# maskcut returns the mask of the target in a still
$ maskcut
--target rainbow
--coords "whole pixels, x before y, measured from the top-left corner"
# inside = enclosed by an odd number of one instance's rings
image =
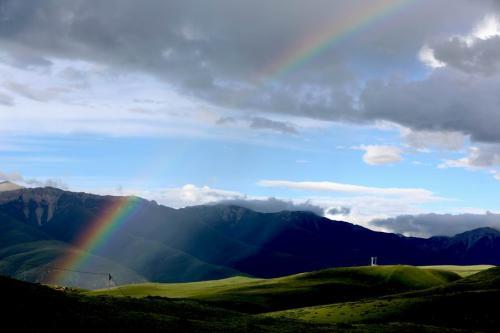
[[[115,231],[133,216],[142,205],[143,201],[137,197],[132,196],[128,197],[113,197],[110,204],[102,210],[96,219],[92,221],[84,231],[79,234],[73,244],[76,249],[71,250],[66,252],[62,257],[58,258],[52,266],[59,268],[52,271],[48,279],[48,283],[53,284],[59,284],[63,283],[71,271],[80,269],[86,262],[90,256],[107,242]]]
[[[342,41],[358,31],[395,12],[404,6],[416,1],[414,0],[371,0],[358,11],[348,14],[344,19],[328,22],[319,28],[305,35],[279,56],[258,72],[254,80],[261,83],[266,80],[278,78],[306,64],[319,55]],[[114,198],[111,204],[102,211],[98,218],[94,220],[84,232],[77,237],[75,244],[76,250],[69,251],[63,256],[57,260],[54,266],[68,270],[76,270],[83,266],[93,252],[99,249],[103,244],[109,240],[114,231],[124,224],[137,210],[142,202],[136,197]],[[55,270],[49,280],[54,284],[58,284],[66,278],[67,270]]]
[[[361,8],[357,11],[347,15],[344,19],[328,22],[311,33],[306,34],[278,57],[271,62],[260,71],[258,77],[260,82],[264,79],[275,79],[300,67],[307,63],[325,51],[331,48],[354,33],[364,28],[388,15],[392,14],[404,6],[416,1],[414,0],[374,0],[370,1],[366,1],[366,5]]]

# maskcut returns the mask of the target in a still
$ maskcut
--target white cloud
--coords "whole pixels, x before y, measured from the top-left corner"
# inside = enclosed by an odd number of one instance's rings
[[[465,40],[469,43],[474,43],[477,39],[484,40],[489,39],[493,37],[500,36],[500,23],[498,17],[494,15],[487,15],[483,20],[479,22],[473,30],[471,34],[465,36]]]
[[[148,191],[142,190],[124,190],[122,194],[128,195],[132,194],[141,196],[175,208],[179,208],[194,205],[198,205],[211,203],[219,201],[240,199],[245,197],[244,195],[238,192],[212,188],[208,186],[198,186],[191,184],[187,184],[181,187],[175,188],[156,189]]]
[[[272,187],[280,187],[284,188],[317,192],[332,192],[344,195],[320,196],[307,196],[308,200],[313,204],[322,207],[326,213],[326,217],[333,219],[337,219],[373,228],[369,222],[377,218],[381,219],[404,214],[415,214],[427,212],[423,205],[447,199],[438,196],[431,191],[419,188],[382,188],[330,182],[299,182],[283,180],[263,180],[258,182],[259,186]],[[349,214],[331,214],[339,207],[345,207],[349,209]]]
[[[68,187],[62,180],[53,178],[46,178],[42,179],[34,178],[28,178],[24,177],[21,173],[17,172],[0,172],[0,181],[9,181],[23,186],[30,187],[54,187],[63,189],[67,189]]]
[[[420,50],[418,54],[418,57],[420,61],[429,67],[434,69],[446,66],[447,65],[443,62],[435,58],[434,52],[435,51],[428,46],[429,45],[424,45]]]
[[[425,208],[425,204],[434,202],[436,199],[418,198],[413,199],[409,196],[401,197],[393,197],[369,195],[357,195],[359,196],[339,197],[314,197],[310,199],[312,203],[326,208],[326,217],[344,221],[364,226],[373,229],[383,231],[387,231],[383,228],[379,228],[369,223],[376,219],[384,219],[405,214],[420,214],[430,212]],[[348,215],[335,215],[329,214],[329,208],[336,208],[339,207],[348,207],[350,210]]]
[[[343,184],[333,187],[345,196],[314,196],[296,197],[254,196],[239,192],[204,186],[197,186],[190,183],[180,187],[164,188],[146,190],[120,187],[115,189],[94,189],[89,191],[101,194],[126,195],[136,195],[150,200],[154,200],[161,204],[175,208],[197,205],[218,203],[233,204],[264,212],[269,212],[283,210],[307,210],[320,214],[322,210],[326,217],[344,221],[380,230],[385,230],[369,224],[371,220],[378,219],[383,219],[405,214],[419,214],[428,212],[422,205],[444,199],[436,196],[432,192],[420,189],[383,189]]]
[[[83,185],[93,183],[97,187],[77,186],[70,185],[70,190],[87,192],[105,195],[135,195],[174,208],[182,208],[188,206],[219,203],[226,204],[232,204],[263,212],[272,212],[284,210],[300,210],[311,211],[317,214],[323,213],[328,218],[344,221],[383,231],[385,229],[370,225],[370,221],[377,219],[384,219],[401,215],[430,213],[424,205],[446,200],[425,189],[399,188],[380,188],[327,182],[318,184],[314,182],[292,184],[273,181],[263,181],[259,183],[263,186],[283,186],[320,192],[333,192],[327,195],[314,193],[304,194],[290,193],[286,195],[275,196],[271,193],[258,196],[231,190],[191,184],[175,187],[145,189],[131,185],[113,187],[112,182],[93,178],[84,180]],[[10,173],[8,179],[25,179],[18,173]],[[82,185],[82,179],[71,178],[63,179],[71,184],[74,180]],[[107,182],[109,187],[98,187]],[[43,184],[31,186],[46,186]]]
[[[417,200],[420,198],[422,199],[431,200],[440,199],[431,191],[420,188],[392,188],[372,187],[357,185],[325,181],[321,182],[305,181],[301,182],[284,180],[261,180],[257,184],[264,187],[278,187],[301,190],[312,191],[323,191],[353,194],[367,194],[383,196],[390,196],[411,197]]]
[[[284,210],[295,211],[299,210],[304,211],[310,211],[319,215],[323,214],[323,208],[313,204],[310,200],[292,199],[284,199],[273,197],[255,196],[251,196],[238,192],[214,188],[207,186],[198,186],[191,184],[187,184],[183,186],[171,188],[146,190],[130,189],[125,189],[120,186],[113,190],[107,190],[101,189],[93,192],[104,194],[125,195],[136,195],[150,200],[154,200],[161,204],[175,208],[182,208],[188,206],[219,203],[230,205],[235,205],[262,212],[276,212]]]
[[[23,176],[18,172],[1,172],[0,170],[0,181],[20,182],[23,181]]]
[[[376,165],[393,164],[402,161],[402,151],[399,147],[384,145],[363,145],[358,147],[358,149],[364,150],[363,161],[370,165]]]

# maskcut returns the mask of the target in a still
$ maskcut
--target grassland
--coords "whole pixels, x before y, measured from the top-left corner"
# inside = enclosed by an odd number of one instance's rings
[[[137,298],[100,296],[93,297],[67,291],[63,292],[43,286],[0,277],[0,292],[2,296],[2,325],[7,331],[32,332],[196,332],[302,332],[306,331],[317,332],[334,329],[335,325],[300,323],[294,321],[250,316],[240,313],[211,306],[198,301],[181,299],[175,300],[155,297]]]
[[[243,288],[249,286],[254,286],[266,281],[265,279],[258,279],[246,277],[234,277],[225,279],[188,283],[145,283],[121,286],[109,289],[104,289],[87,292],[87,295],[95,295],[122,296],[139,297],[154,296],[174,298],[201,298],[215,294],[222,293],[238,288]]]
[[[46,287],[0,278],[0,289],[4,302],[11,304],[4,316],[8,322],[29,312],[31,321],[18,321],[20,330],[35,331],[58,331],[73,327],[91,331],[196,332],[382,332],[497,332],[500,325],[500,318],[497,314],[497,303],[500,298],[500,267],[494,267],[463,278],[458,275],[459,267],[442,266],[449,270],[404,266],[336,268],[273,279],[258,279],[246,277],[236,277],[222,280],[175,284],[148,284],[129,285],[107,290],[59,292]],[[470,271],[470,266],[460,271]]]
[[[441,327],[456,328],[481,331],[497,331],[500,323],[495,310],[497,302],[500,297],[500,268],[494,267],[456,281],[424,290],[376,298],[318,306],[299,308],[262,314],[266,317],[296,320],[320,324],[369,324],[393,322],[402,322],[437,325]]]
[[[256,279],[245,277],[238,277],[214,281],[174,284],[141,284],[124,286],[115,288],[88,292],[87,295],[129,296],[136,297],[156,296],[174,298],[187,298],[210,302],[218,306],[251,313],[256,313],[314,305],[349,301],[429,288],[445,284],[460,279],[456,273],[432,269],[430,270],[407,266],[380,266],[378,267],[358,267],[330,269],[309,273],[305,273],[274,279]]]
[[[434,269],[448,271],[453,272],[461,276],[462,277],[467,277],[469,276],[491,268],[495,266],[489,265],[472,265],[468,266],[446,265],[440,265],[438,266],[420,266],[420,268],[427,269]]]
[[[444,327],[450,327],[472,329],[480,331],[487,331],[498,325],[498,320],[493,314],[492,309],[500,296],[500,290],[482,291],[441,295],[432,296],[390,297],[352,302],[296,309],[265,314],[264,316],[282,319],[291,319],[320,324],[355,324],[363,323],[368,324],[394,322],[403,322],[438,325]]]

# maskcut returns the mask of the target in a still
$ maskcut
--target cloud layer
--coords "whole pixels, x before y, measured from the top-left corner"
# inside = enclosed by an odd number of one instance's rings
[[[500,82],[499,66],[500,32],[498,21],[498,4],[492,0],[449,0],[437,2],[428,0],[411,3],[372,21],[367,29],[362,18],[377,17],[377,8],[391,8],[400,2],[396,0],[352,1],[319,1],[311,4],[296,0],[253,1],[249,3],[220,0],[208,2],[147,0],[142,2],[117,0],[103,2],[70,0],[63,3],[54,1],[1,0],[0,25],[0,63],[29,71],[36,71],[51,75],[61,61],[93,64],[82,68],[70,66],[58,72],[63,84],[36,88],[10,79],[0,83],[0,105],[11,106],[16,102],[12,95],[35,102],[68,101],[67,95],[77,90],[90,89],[95,72],[111,70],[117,75],[139,73],[156,78],[185,98],[193,97],[212,106],[247,113],[232,119],[242,119],[248,128],[297,135],[299,129],[292,123],[262,116],[262,112],[340,122],[372,124],[382,121],[394,123],[409,129],[413,133],[424,133],[431,143],[456,148],[456,136],[468,136],[475,142],[500,143],[500,135],[496,128],[500,101],[496,97]],[[146,115],[158,115],[157,111],[141,107],[141,121],[116,113],[122,119],[124,132],[129,134],[162,132],[146,121]],[[370,147],[365,156],[366,163],[379,164],[397,162],[399,153],[393,148],[382,153]],[[415,80],[415,73],[406,69],[429,65],[431,72]],[[74,110],[83,119],[95,119],[96,115],[79,108]],[[419,146],[425,145],[422,135],[408,137]],[[219,114],[209,121],[214,124],[228,118]],[[81,131],[99,130],[99,126],[89,126]],[[72,98],[71,104],[82,103],[81,98]],[[453,15],[446,15],[450,6],[454,8]],[[100,117],[111,110],[99,110]]]
[[[431,192],[431,191],[419,188],[390,188],[372,187],[359,185],[340,183],[325,181],[321,182],[311,181],[304,181],[274,180],[262,180],[258,182],[258,185],[266,187],[278,187],[301,190],[314,191],[323,191],[352,194],[363,194],[387,196],[400,196],[417,198],[440,199]]]
[[[63,189],[67,189],[68,187],[64,182],[59,179],[48,178],[44,179],[26,178],[18,172],[10,172],[8,173],[0,171],[0,181],[7,181],[18,184],[18,185],[22,185],[30,187],[53,187]]]
[[[304,211],[311,212],[317,215],[322,216],[324,215],[324,210],[321,206],[315,205],[309,201],[299,202],[295,202],[288,200],[279,199],[271,197],[266,199],[254,199],[246,198],[231,200],[224,200],[217,202],[217,204],[234,205],[247,208],[256,211],[266,213],[272,213],[284,211]]]
[[[500,230],[500,214],[496,214],[488,212],[485,214],[458,214],[458,215],[444,214],[404,215],[392,218],[375,220],[370,223],[373,227],[382,228],[387,231],[408,235],[426,237],[439,235],[446,236],[452,236],[459,233],[482,227],[492,227]]]
[[[50,0],[33,2],[25,0],[1,0],[0,40],[5,60],[21,68],[50,67],[56,59],[80,60],[101,64],[125,71],[141,71],[157,77],[186,94],[232,109],[267,111],[333,120],[369,121],[383,119],[421,128],[448,130],[443,122],[435,122],[436,127],[426,126],[425,106],[411,113],[420,95],[432,93],[427,87],[437,80],[456,80],[448,74],[440,75],[417,87],[404,83],[384,85],[370,84],[361,101],[362,111],[356,110],[352,92],[367,78],[354,70],[361,62],[366,70],[382,69],[382,79],[391,74],[391,70],[384,74],[384,68],[402,69],[413,62],[417,51],[427,42],[443,34],[453,34],[449,27],[472,25],[494,9],[492,1],[449,0],[444,2],[420,1],[374,21],[369,29],[363,29],[363,13],[376,17],[378,8],[390,8],[398,4],[398,0],[350,1],[319,1],[312,4],[297,0],[254,1],[250,3],[221,0],[207,2],[189,1],[109,1],[103,2],[72,0],[61,2]],[[325,48],[317,56],[301,61],[322,44],[312,42],[322,36],[327,40],[341,39],[345,30],[355,31],[343,43]],[[15,88],[27,98],[46,99],[56,92],[49,94]],[[398,89],[403,95],[395,101],[386,101],[386,90]],[[442,53],[436,44],[431,44],[437,58],[446,63],[456,64]],[[480,138],[490,136],[457,125],[455,129]],[[404,95],[417,92],[415,101],[403,109],[399,103],[412,101]],[[304,63],[287,72],[287,60]],[[484,67],[486,60],[495,59],[493,55],[476,60]],[[444,15],[448,9],[447,3],[454,8],[454,15]],[[299,53],[302,44],[311,46]],[[421,123],[412,123],[418,118],[423,118]]]

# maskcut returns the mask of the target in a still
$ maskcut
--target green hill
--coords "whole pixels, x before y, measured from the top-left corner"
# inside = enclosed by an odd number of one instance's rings
[[[500,324],[496,309],[496,303],[500,295],[498,288],[500,269],[494,268],[463,279],[451,272],[407,266],[337,268],[273,279],[260,279],[241,277],[193,283],[130,285],[109,290],[87,291],[57,290],[43,286],[0,277],[0,291],[4,304],[9,304],[4,313],[4,325],[12,325],[21,331],[65,331],[77,328],[84,331],[205,332],[360,332],[439,332],[494,331]],[[249,310],[264,312],[259,314],[248,314]],[[267,312],[286,308],[290,310]]]
[[[223,307],[249,312],[264,312],[273,310],[294,308],[304,306],[356,300],[361,298],[387,295],[410,291],[419,290],[442,285],[460,278],[457,274],[445,271],[421,269],[409,266],[379,266],[377,267],[364,267],[336,268],[272,279],[257,279],[245,277],[238,277],[220,280],[190,283],[170,284],[162,284],[152,283],[129,285],[110,289],[87,292],[87,295],[130,296],[134,297],[157,296],[176,298],[189,298],[211,302]]]
[[[402,322],[423,324],[483,331],[496,331],[500,324],[500,320],[497,314],[497,303],[500,296],[500,267],[494,267],[462,279],[440,286],[420,291],[388,296],[377,299],[366,299],[358,301],[292,309],[265,314],[266,317],[298,320],[315,323],[346,324]]]
[[[442,295],[440,296],[461,293],[477,293],[485,291],[500,290],[500,266],[498,267],[494,267],[466,277],[450,283],[425,290],[417,291],[410,293],[406,296],[418,297]]]
[[[70,251],[79,251],[70,247],[65,243],[53,240],[43,240],[45,241],[28,242],[10,246],[4,248],[0,248],[0,274],[23,280],[46,283],[49,275],[53,273],[52,262],[57,258]],[[109,272],[122,278],[124,283],[137,283],[146,281],[148,280],[130,269],[108,259],[97,256],[89,256],[93,264],[92,269],[99,272]],[[76,286],[89,289],[105,286],[108,283],[106,274],[98,275],[94,274],[74,273],[67,274],[66,286]]]
[[[310,307],[270,313],[264,315],[272,318],[291,319],[315,323],[332,324],[358,324],[363,323],[368,324],[398,322],[433,325],[437,326],[473,329],[480,331],[494,331],[492,327],[498,328],[499,322],[495,306],[500,296],[499,290],[470,293],[459,293],[444,295],[412,297],[389,297],[381,299],[366,300]]]
[[[232,332],[236,331],[267,332],[318,332],[326,329],[330,331],[335,326],[300,323],[288,320],[279,320],[250,316],[239,313],[210,306],[194,300],[174,300],[163,298],[119,298],[102,296],[98,297],[92,297],[74,293],[61,291],[35,284],[23,282],[0,276],[0,292],[2,296],[2,303],[7,304],[2,313],[2,325],[12,330],[23,332],[65,332],[69,331],[84,332]]]
[[[420,268],[429,269],[435,269],[449,271],[456,273],[462,277],[467,277],[474,274],[478,273],[484,270],[491,268],[495,266],[489,265],[472,265],[468,266],[448,265],[439,265],[435,266],[420,266]]]
[[[2,326],[22,332],[66,332],[70,331],[83,332],[189,332],[203,333],[232,332],[292,333],[311,332],[347,332],[356,333],[379,332],[405,332],[424,331],[430,333],[455,332],[459,331],[413,324],[361,324],[351,325],[347,328],[343,325],[309,323],[286,319],[269,318],[241,313],[215,307],[211,304],[195,300],[161,298],[157,297],[136,298],[101,296],[87,296],[70,291],[62,291],[35,284],[23,282],[0,276],[0,290],[3,304],[9,304],[2,313]]]

